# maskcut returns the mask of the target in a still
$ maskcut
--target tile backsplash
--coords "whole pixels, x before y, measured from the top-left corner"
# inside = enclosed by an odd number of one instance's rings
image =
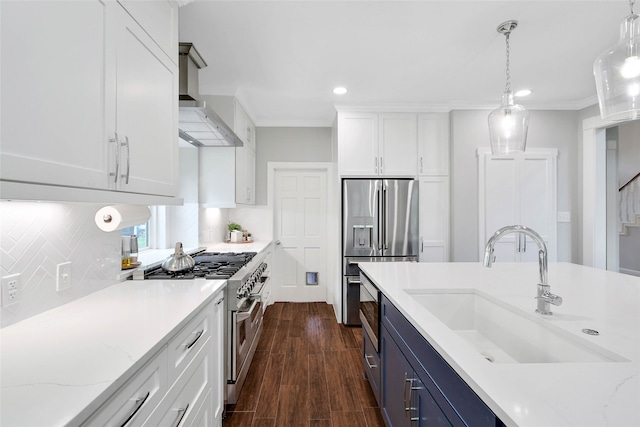
[[[99,229],[94,222],[94,215],[104,204],[0,201],[0,272],[2,277],[20,273],[19,302],[0,308],[0,322],[3,327],[67,303],[119,282],[118,276],[121,272],[120,247],[120,232],[107,233]],[[166,214],[166,234],[162,240],[166,241],[167,248],[172,248],[176,241],[183,241],[184,247],[196,247],[219,243],[225,239],[227,222],[232,221],[240,224],[253,235],[256,240],[272,240],[272,214],[266,206],[255,206],[226,209],[199,208],[197,204],[186,203],[183,207],[168,207]],[[71,262],[71,289],[56,291],[57,264]]]
[[[104,205],[0,201],[0,270],[2,277],[18,273],[21,277],[18,290],[19,302],[1,308],[1,326],[3,327],[74,300],[117,283],[116,277],[120,272],[120,232],[109,233],[99,230],[94,221],[95,212]],[[57,264],[71,262],[71,288],[58,292],[56,288],[56,274]]]

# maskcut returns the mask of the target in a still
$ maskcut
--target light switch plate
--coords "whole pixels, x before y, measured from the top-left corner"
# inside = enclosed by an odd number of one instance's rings
[[[557,222],[562,223],[567,223],[571,222],[571,216],[570,212],[557,212]]]
[[[56,284],[56,291],[60,292],[61,291],[71,288],[71,262],[62,263],[57,265]]]

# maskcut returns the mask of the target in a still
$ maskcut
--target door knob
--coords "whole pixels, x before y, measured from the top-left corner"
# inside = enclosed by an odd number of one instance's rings
[[[277,240],[276,243],[276,245],[281,245],[281,241]]]

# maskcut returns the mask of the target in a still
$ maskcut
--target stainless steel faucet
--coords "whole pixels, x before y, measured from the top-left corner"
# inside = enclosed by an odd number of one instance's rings
[[[537,286],[537,307],[536,312],[543,315],[550,315],[554,314],[550,310],[550,304],[557,306],[562,305],[562,297],[550,293],[550,287],[547,282],[547,250],[546,245],[542,237],[532,229],[521,225],[510,225],[497,230],[487,242],[485,249],[484,259],[483,263],[485,267],[491,267],[493,262],[495,261],[494,248],[496,242],[505,235],[515,233],[524,234],[532,238],[538,246],[539,250],[538,254],[540,283]]]

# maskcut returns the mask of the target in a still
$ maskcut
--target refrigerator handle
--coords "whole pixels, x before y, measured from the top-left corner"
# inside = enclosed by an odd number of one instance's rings
[[[383,229],[383,249],[386,250],[388,249],[387,234],[387,210],[388,206],[387,201],[387,187],[383,182],[382,187],[382,207],[383,213],[382,217]]]
[[[382,251],[383,247],[383,227],[382,208],[383,204],[382,195],[382,187],[377,188],[377,205],[378,223],[378,227],[377,246],[379,251]]]

